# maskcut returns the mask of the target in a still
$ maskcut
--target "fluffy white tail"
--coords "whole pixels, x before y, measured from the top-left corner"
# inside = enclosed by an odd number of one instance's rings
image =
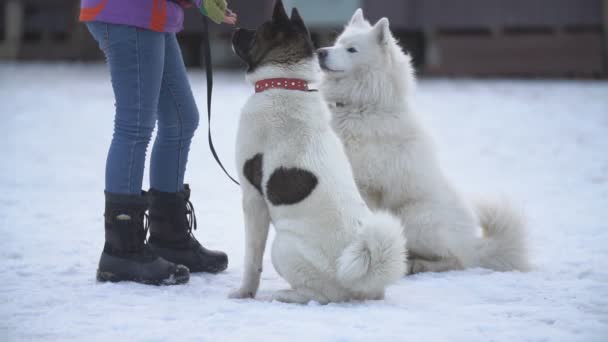
[[[484,201],[478,202],[476,208],[478,219],[483,231],[483,237],[480,242],[479,249],[480,266],[499,271],[509,271],[514,270],[525,271],[529,269],[528,256],[526,241],[525,222],[523,215],[512,207],[507,201]]]
[[[405,239],[403,235],[403,229],[398,219],[385,212],[372,213],[364,223],[356,238],[343,252],[338,260],[337,275],[338,279],[345,287],[355,291],[364,292],[382,290],[389,284],[398,280],[405,274],[406,262]]]

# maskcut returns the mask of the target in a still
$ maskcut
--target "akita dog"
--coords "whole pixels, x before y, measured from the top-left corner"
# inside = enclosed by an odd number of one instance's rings
[[[330,113],[319,92],[308,90],[308,82],[319,81],[320,73],[312,42],[307,28],[296,10],[288,18],[281,1],[277,1],[272,18],[256,30],[238,29],[233,36],[233,50],[248,66],[247,79],[256,89],[242,109],[238,130],[236,158],[241,186],[246,238],[245,248],[244,275],[240,288],[230,295],[234,298],[254,297],[258,289],[269,225],[272,221],[277,232],[272,248],[272,263],[278,272],[292,287],[274,294],[273,299],[284,302],[306,303],[312,301],[323,303],[360,299],[382,299],[386,286],[400,278],[405,270],[405,243],[399,219],[385,212],[374,213],[367,207],[358,190],[343,146],[330,124]]]

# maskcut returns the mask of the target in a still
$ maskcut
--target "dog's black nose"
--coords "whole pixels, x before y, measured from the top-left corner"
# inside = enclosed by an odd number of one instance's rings
[[[318,57],[322,59],[326,58],[328,55],[328,50],[324,48],[322,48],[317,50]]]

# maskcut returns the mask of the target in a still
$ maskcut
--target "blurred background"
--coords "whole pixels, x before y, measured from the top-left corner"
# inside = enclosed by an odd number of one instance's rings
[[[309,26],[315,42],[319,47],[329,45],[356,9],[361,7],[369,20],[373,22],[384,16],[390,19],[392,29],[404,48],[412,55],[419,72],[428,75],[461,76],[558,77],[605,78],[608,74],[608,0],[284,0],[287,7],[297,6]],[[78,20],[79,0],[0,0],[0,60],[96,61],[104,58],[84,26]],[[186,14],[185,29],[179,35],[185,61],[189,67],[202,67],[201,43],[203,37],[200,13],[190,9]],[[254,28],[269,17],[274,0],[229,0],[229,7],[239,14],[239,26]],[[232,68],[240,66],[230,49],[231,26],[211,24],[211,35],[214,65],[218,67]]]

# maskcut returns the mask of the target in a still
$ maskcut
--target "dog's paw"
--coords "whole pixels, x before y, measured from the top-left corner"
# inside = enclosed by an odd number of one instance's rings
[[[228,297],[232,299],[242,299],[252,298],[256,297],[254,291],[247,289],[239,288],[241,289],[234,290],[230,293]]]
[[[293,290],[282,290],[275,292],[272,296],[272,300],[285,303],[289,303],[306,304],[313,299],[306,295],[297,291]]]

